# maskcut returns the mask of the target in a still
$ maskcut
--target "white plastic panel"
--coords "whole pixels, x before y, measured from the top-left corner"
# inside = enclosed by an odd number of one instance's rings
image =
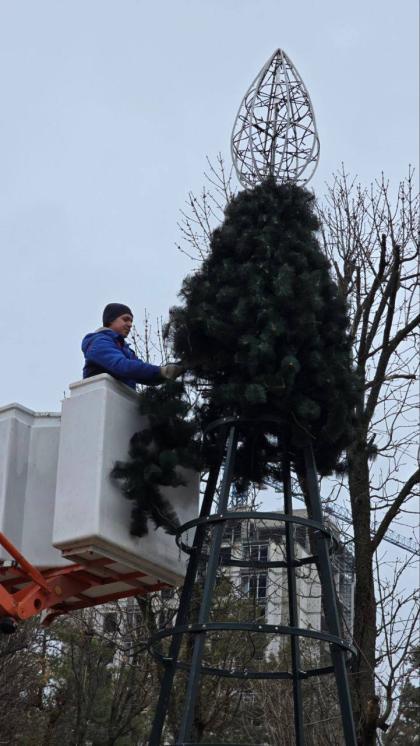
[[[56,567],[69,564],[52,545],[52,535],[55,504],[56,484],[60,427],[60,416],[52,413],[40,414],[36,413],[31,431],[27,470],[27,485],[25,501],[22,541],[23,552],[33,564],[40,568],[51,567]]]
[[[0,408],[0,529],[31,563],[41,568],[55,567],[69,564],[52,545],[52,530],[54,510],[60,424],[60,415],[56,413],[36,413],[17,404]],[[0,545],[0,561],[11,560],[10,556]]]
[[[23,518],[25,497],[30,431],[33,421],[33,412],[15,404],[0,408],[0,529],[21,551],[22,543]],[[0,560],[11,558],[0,545]]]
[[[109,557],[129,568],[139,569],[158,580],[174,584],[182,582],[186,567],[186,557],[180,553],[173,537],[151,525],[147,536],[140,538],[131,536],[129,532],[131,503],[124,499],[118,486],[110,478],[110,472],[116,460],[126,459],[129,440],[132,435],[146,425],[146,419],[138,413],[138,397],[133,391],[105,374],[70,385],[71,396],[63,402],[59,452],[53,538],[53,545],[75,561],[89,562],[89,556]],[[165,490],[165,494],[174,507],[182,523],[196,517],[198,512],[199,476],[191,471],[188,475],[188,486]]]

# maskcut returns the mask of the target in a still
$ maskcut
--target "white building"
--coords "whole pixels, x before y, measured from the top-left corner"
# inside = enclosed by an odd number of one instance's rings
[[[287,567],[263,567],[264,563],[286,561],[286,541],[285,524],[280,521],[261,519],[243,521],[231,521],[226,526],[221,555],[221,563],[242,598],[249,598],[253,603],[256,621],[272,625],[289,625],[289,619]],[[321,600],[321,589],[317,570],[314,563],[302,564],[296,568],[296,582],[298,621],[297,626],[309,629],[326,631]],[[353,602],[354,582],[353,555],[340,541],[338,528],[329,522],[329,526],[337,542],[337,551],[331,558],[344,638],[350,639],[353,625]],[[296,560],[304,561],[311,555],[308,532],[304,525],[295,524],[294,535],[294,551]],[[281,640],[277,637],[267,648],[268,653],[275,653],[279,648]],[[248,560],[251,567],[239,567],[228,564],[232,561]],[[294,510],[295,517],[307,518],[306,509]],[[241,505],[240,510],[248,509]]]

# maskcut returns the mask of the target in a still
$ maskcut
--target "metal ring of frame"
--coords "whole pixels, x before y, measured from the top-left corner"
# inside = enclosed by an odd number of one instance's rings
[[[208,526],[222,522],[252,519],[263,520],[271,520],[284,523],[298,524],[322,533],[331,541],[330,554],[333,554],[338,544],[336,539],[326,527],[314,520],[296,516],[275,512],[243,511],[236,511],[222,514],[216,514],[192,520],[179,527],[176,536],[176,543],[181,550],[190,555],[194,551],[194,547],[187,544],[181,540],[181,536],[191,528],[204,525]],[[219,561],[221,566],[249,567],[256,569],[289,567],[285,560],[273,561],[238,560]],[[315,564],[316,558],[312,555],[300,560],[295,560],[291,566],[298,567],[309,564]],[[209,555],[201,552],[199,557],[206,559]]]
[[[303,525],[309,528],[320,531],[325,534],[330,541],[330,555],[338,548],[338,542],[331,532],[322,525],[310,519],[278,513],[245,512],[235,511],[235,514],[216,514],[200,519],[196,519],[180,526],[176,534],[176,542],[179,548],[190,555],[194,549],[180,540],[181,535],[192,527],[204,524],[208,525],[221,521],[252,518],[273,520],[281,522],[289,522]],[[284,427],[284,421],[277,417],[264,415],[260,417],[247,418],[231,416],[217,419],[209,424],[203,431],[203,436],[223,426],[247,424],[263,425],[268,424]],[[265,568],[288,567],[287,562],[283,561],[263,562],[239,560],[228,560],[219,563],[223,566],[252,567],[259,569]],[[310,556],[301,560],[295,560],[293,566],[298,567],[315,562],[315,556]],[[208,554],[200,553],[201,558],[208,558]]]
[[[348,652],[347,665],[351,662],[356,655],[356,650],[349,642],[333,635],[316,630],[280,625],[274,625],[240,622],[214,622],[205,624],[191,624],[176,626],[169,630],[162,630],[154,634],[149,641],[148,648],[153,656],[164,665],[171,663],[179,670],[190,671],[191,664],[180,661],[173,662],[169,657],[164,655],[156,646],[162,639],[179,634],[200,634],[215,631],[225,632],[230,631],[264,633],[307,638],[328,643]],[[293,674],[288,671],[266,671],[226,669],[207,666],[200,666],[201,674],[220,676],[225,678],[248,679],[262,679],[267,680],[274,679],[293,680]],[[331,665],[299,671],[298,678],[302,680],[334,672],[334,667]]]

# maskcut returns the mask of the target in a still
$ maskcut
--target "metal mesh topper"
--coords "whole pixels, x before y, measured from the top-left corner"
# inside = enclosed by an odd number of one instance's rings
[[[260,71],[247,91],[241,103],[233,128],[231,142],[232,158],[239,181],[245,187],[254,186],[269,176],[273,176],[277,183],[293,182],[302,185],[306,184],[314,173],[318,164],[320,148],[314,113],[309,94],[297,70],[290,59],[283,50],[277,49]]]

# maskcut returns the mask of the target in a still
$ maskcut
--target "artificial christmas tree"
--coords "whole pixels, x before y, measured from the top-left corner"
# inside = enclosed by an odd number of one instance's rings
[[[239,416],[251,419],[273,417],[277,419],[276,433],[280,427],[297,471],[302,468],[301,449],[308,434],[313,439],[315,456],[320,474],[328,474],[333,470],[342,451],[351,439],[352,409],[356,400],[357,382],[351,363],[351,349],[347,331],[348,322],[345,303],[329,273],[329,265],[318,244],[316,233],[320,226],[313,209],[313,196],[305,189],[290,183],[279,185],[269,178],[253,189],[241,192],[227,207],[223,224],[213,232],[210,252],[199,271],[185,279],[180,295],[185,304],[171,309],[171,319],[166,329],[176,357],[182,360],[203,387],[203,400],[196,413],[202,428],[221,416]],[[236,468],[235,478],[259,483],[274,472],[280,459],[278,448],[269,431],[256,433],[254,428],[242,444]]]

